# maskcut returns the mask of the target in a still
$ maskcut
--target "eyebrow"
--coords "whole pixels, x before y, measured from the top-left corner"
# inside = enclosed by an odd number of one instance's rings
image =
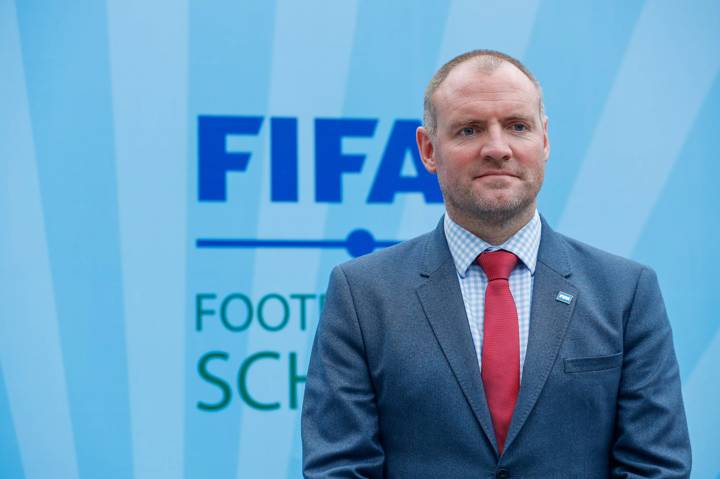
[[[469,125],[483,125],[488,122],[485,120],[473,119],[471,116],[466,118],[460,119],[449,124],[450,129],[455,129]],[[501,122],[522,121],[532,124],[533,126],[537,124],[536,123],[537,118],[533,115],[517,114],[515,113],[501,119]]]
[[[504,121],[520,120],[534,124],[536,119],[536,115],[529,115],[519,114],[521,115],[516,114],[515,115],[511,115]]]

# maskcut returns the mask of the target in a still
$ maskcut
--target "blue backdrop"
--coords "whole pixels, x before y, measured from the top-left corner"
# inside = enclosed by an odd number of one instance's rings
[[[423,88],[436,68],[459,52],[475,48],[502,49],[526,62],[543,84],[553,146],[539,209],[557,230],[656,268],[674,329],[694,454],[694,478],[719,478],[720,316],[713,307],[720,260],[711,248],[719,241],[720,135],[713,129],[720,121],[720,3],[715,1],[517,2],[318,1],[128,0],[54,2],[0,0],[0,478],[296,478],[300,476],[299,411],[308,356],[330,268],[356,254],[430,230],[443,212],[434,183],[428,184],[416,161],[412,133],[421,115]]]

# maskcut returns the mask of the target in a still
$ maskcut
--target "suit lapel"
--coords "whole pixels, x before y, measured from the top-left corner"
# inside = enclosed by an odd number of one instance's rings
[[[417,288],[417,294],[432,330],[462,390],[465,397],[482,429],[497,452],[494,430],[487,405],[475,351],[455,267],[446,241],[441,220],[435,231],[430,235],[426,248],[425,259],[421,275],[427,278],[426,282]]]
[[[578,299],[578,290],[566,279],[571,273],[566,254],[566,246],[563,239],[551,229],[543,219],[541,238],[533,286],[529,336],[520,389],[509,431],[506,440],[505,449],[509,446],[517,435],[534,407],[552,369],[574,310],[574,306]],[[573,297],[569,305],[556,299],[559,292],[569,293]]]

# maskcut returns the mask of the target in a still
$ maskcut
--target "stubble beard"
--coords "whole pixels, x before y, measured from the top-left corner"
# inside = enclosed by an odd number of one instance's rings
[[[531,189],[517,194],[510,198],[505,199],[489,198],[474,192],[470,189],[458,193],[448,194],[447,188],[441,188],[448,212],[452,218],[471,224],[476,223],[502,228],[527,216],[531,215],[535,207],[535,200],[541,185],[537,185],[534,191]]]

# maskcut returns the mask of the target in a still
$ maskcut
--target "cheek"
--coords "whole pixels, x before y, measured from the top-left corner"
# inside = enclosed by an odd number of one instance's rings
[[[449,155],[441,157],[443,158],[436,162],[436,172],[440,180],[451,180],[460,176],[465,168],[457,155]]]
[[[436,169],[436,173],[437,179],[441,186],[447,185],[449,180],[446,169],[443,164],[439,164]]]
[[[482,148],[482,141],[478,138],[468,138],[461,141],[451,142],[446,148],[446,157],[452,158],[454,163],[461,164],[478,157],[479,153]]]
[[[534,148],[527,148],[523,151],[517,151],[516,157],[525,170],[535,178],[542,178],[544,174],[544,170],[546,162],[544,151],[541,145],[534,145]]]

